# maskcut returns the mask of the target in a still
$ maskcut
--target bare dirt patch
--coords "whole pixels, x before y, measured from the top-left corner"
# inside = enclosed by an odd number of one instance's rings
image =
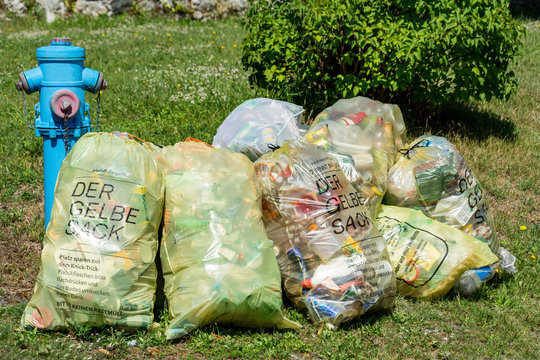
[[[43,224],[43,200],[40,199],[14,203],[6,202],[0,203],[0,209],[2,213],[0,235],[0,303],[15,303],[23,300],[27,300],[31,297],[36,277],[39,270],[39,261],[42,248]]]

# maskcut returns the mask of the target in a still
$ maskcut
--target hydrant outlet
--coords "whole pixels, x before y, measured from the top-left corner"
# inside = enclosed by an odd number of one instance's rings
[[[19,79],[17,83],[16,84],[16,89],[19,91],[23,91],[23,89],[26,93],[27,94],[31,94],[31,92],[27,81],[25,76],[23,72],[20,72],[19,75]]]
[[[54,93],[51,99],[50,104],[54,114],[58,117],[62,119],[66,118],[70,119],[76,115],[79,110],[80,105],[80,101],[76,94],[71,91],[66,89],[62,89]]]

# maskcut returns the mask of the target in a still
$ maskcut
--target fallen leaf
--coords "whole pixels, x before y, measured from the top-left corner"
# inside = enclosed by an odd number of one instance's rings
[[[99,347],[98,352],[100,352],[106,355],[110,355],[110,351],[106,350],[102,348],[100,348]]]

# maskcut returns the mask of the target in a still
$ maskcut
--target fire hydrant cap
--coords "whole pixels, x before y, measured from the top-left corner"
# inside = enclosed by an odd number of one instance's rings
[[[51,45],[71,45],[71,38],[61,37],[51,38]]]
[[[43,60],[56,60],[67,59],[71,60],[76,59],[85,60],[85,49],[71,45],[71,38],[52,38],[50,45],[38,48],[36,52],[36,56],[38,61]]]

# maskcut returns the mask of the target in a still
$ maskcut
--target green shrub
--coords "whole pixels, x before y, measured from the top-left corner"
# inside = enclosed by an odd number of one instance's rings
[[[398,104],[409,110],[427,109],[453,101],[475,99],[506,98],[516,89],[514,74],[506,68],[519,49],[521,28],[512,18],[508,8],[508,1],[494,0],[375,0],[251,0],[244,22],[247,35],[244,41],[243,65],[250,71],[251,81],[290,100],[318,109],[339,99],[360,95]]]

